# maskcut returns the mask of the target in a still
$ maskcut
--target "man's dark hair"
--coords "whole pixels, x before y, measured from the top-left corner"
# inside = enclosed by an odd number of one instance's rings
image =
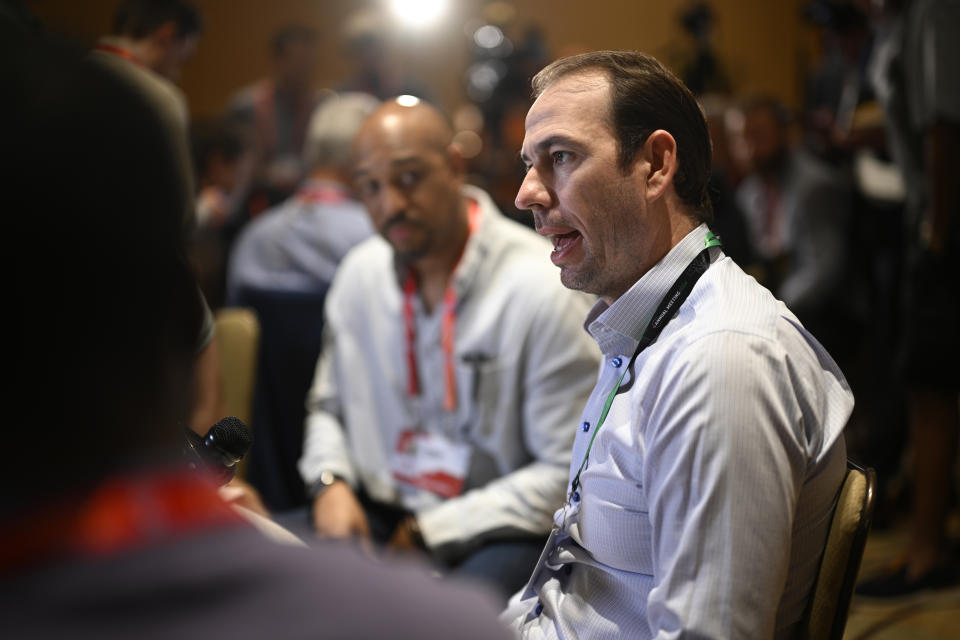
[[[202,19],[199,12],[192,3],[185,0],[125,0],[114,13],[114,34],[128,36],[137,39],[148,36],[165,23],[171,21],[175,23],[178,29],[177,34],[179,38],[200,34],[203,28]]]
[[[278,30],[271,39],[270,46],[270,50],[274,57],[280,57],[284,55],[288,47],[293,44],[299,42],[306,44],[314,44],[317,39],[317,35],[316,31],[309,27],[301,25],[288,25]]]
[[[541,70],[532,80],[534,100],[557,80],[570,74],[593,71],[604,72],[610,81],[612,93],[610,118],[618,146],[620,168],[626,170],[651,133],[659,129],[667,130],[676,139],[678,166],[674,181],[675,190],[682,201],[689,206],[696,219],[711,223],[713,216],[707,187],[711,170],[711,145],[705,118],[693,95],[681,81],[651,56],[637,51],[597,51],[560,59]]]

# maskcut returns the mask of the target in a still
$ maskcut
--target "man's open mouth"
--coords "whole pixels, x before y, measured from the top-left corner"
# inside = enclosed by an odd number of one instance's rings
[[[563,252],[575,243],[582,235],[577,231],[575,230],[568,233],[553,236],[554,248],[554,252]]]

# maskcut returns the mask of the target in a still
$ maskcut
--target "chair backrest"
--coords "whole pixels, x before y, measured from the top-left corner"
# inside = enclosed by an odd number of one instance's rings
[[[251,425],[254,383],[255,383],[260,329],[256,314],[252,310],[244,308],[224,308],[217,311],[215,315],[216,332],[221,362],[221,375],[225,415],[235,416],[247,424]]]
[[[851,599],[862,559],[873,511],[876,478],[873,470],[862,468],[848,460],[846,475],[837,498],[818,573],[808,609],[798,631],[798,638],[819,640],[824,639],[841,640],[846,623]]]
[[[255,310],[261,327],[260,352],[254,391],[253,422],[258,434],[250,453],[247,479],[256,486],[268,508],[278,511],[293,509],[307,504],[307,494],[296,464],[302,455],[307,394],[313,379],[322,345],[326,286],[308,292],[267,290],[244,287],[238,291],[237,300],[244,306]]]

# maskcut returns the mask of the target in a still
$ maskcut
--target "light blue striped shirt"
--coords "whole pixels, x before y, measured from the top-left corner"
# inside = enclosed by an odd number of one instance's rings
[[[849,385],[831,358],[788,309],[718,249],[711,249],[711,264],[656,342],[639,354],[594,443],[577,492],[554,516],[557,526],[526,588],[514,596],[501,618],[526,638],[787,638],[804,609],[816,572],[834,498],[845,471],[845,450],[842,431],[854,404]],[[569,477],[571,482],[583,460],[604,402],[628,363],[658,303],[684,269],[704,247],[708,228],[703,224],[689,234],[610,307],[599,301],[585,324],[605,355],[598,382],[585,408],[574,445]]]

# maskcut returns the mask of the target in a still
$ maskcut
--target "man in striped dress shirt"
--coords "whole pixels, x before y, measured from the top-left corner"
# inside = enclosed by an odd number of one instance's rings
[[[555,514],[555,528],[528,585],[513,597],[502,618],[525,638],[788,638],[803,613],[816,573],[833,503],[845,471],[843,428],[854,402],[848,385],[832,359],[783,304],[725,256],[707,224],[712,216],[706,188],[710,165],[710,143],[704,118],[691,93],[653,58],[637,52],[587,53],[552,63],[533,79],[535,102],[528,113],[521,156],[528,170],[515,203],[532,211],[538,232],[554,241],[553,261],[565,286],[601,297],[584,324],[606,358],[575,439],[566,502]]]

